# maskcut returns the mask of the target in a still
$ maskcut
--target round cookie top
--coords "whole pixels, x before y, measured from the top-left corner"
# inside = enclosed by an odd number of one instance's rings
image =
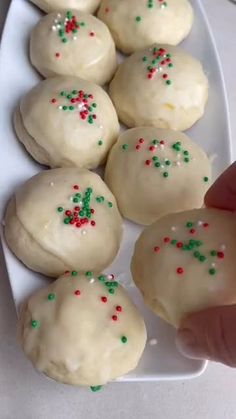
[[[32,31],[30,42],[30,54],[31,62],[42,75],[46,77],[51,77],[57,75],[66,75],[77,76],[101,85],[109,81],[114,73],[117,65],[115,47],[114,42],[108,29],[105,24],[92,15],[81,13],[75,10],[58,12],[51,13],[42,18]]]
[[[150,125],[160,128],[168,128],[176,130],[184,130],[190,127],[203,115],[208,96],[208,81],[203,71],[201,63],[183,50],[177,47],[156,44],[151,47],[133,54],[120,65],[110,85],[110,94],[119,116],[120,120],[129,127]]]
[[[112,34],[118,48],[125,53],[131,53],[154,43],[164,43],[172,45],[176,45],[182,41],[189,33],[191,29],[193,21],[193,10],[188,0],[128,0],[103,0],[98,13],[98,17],[107,24]]]
[[[33,177],[17,190],[14,196],[16,220],[45,253],[43,260],[39,260],[35,270],[53,276],[61,275],[66,269],[75,269],[79,271],[85,271],[90,267],[94,270],[102,270],[110,264],[118,251],[122,235],[122,220],[114,197],[100,177],[96,174],[89,171],[73,168],[66,168],[44,171]],[[16,225],[10,238],[13,243],[21,239]],[[57,258],[57,263],[46,263],[51,255]],[[6,216],[6,229],[10,227],[11,217]],[[29,245],[28,254],[32,251]],[[24,261],[20,253],[18,257]]]
[[[36,160],[51,167],[70,166],[84,167],[90,169],[95,168],[105,160],[108,151],[117,138],[119,131],[119,124],[114,107],[107,93],[100,87],[94,84],[75,77],[60,76],[43,81],[31,90],[21,101],[15,117],[15,127],[19,138]]]
[[[122,215],[137,223],[144,224],[150,224],[158,218],[171,212],[176,212],[201,207],[205,193],[209,186],[211,175],[211,169],[209,159],[203,150],[183,133],[174,131],[158,129],[154,127],[141,127],[128,130],[121,135],[109,154],[105,175],[105,181],[115,196]]]
[[[236,283],[235,279],[236,273],[235,255],[236,241],[236,216],[231,212],[213,209],[200,209],[168,215],[145,229],[136,244],[131,266],[134,281],[143,294],[146,303],[154,312],[177,328],[181,321],[186,315],[206,308],[215,306],[235,304],[236,300]]]
[[[66,10],[69,8],[77,9],[81,12],[91,13],[95,12],[100,3],[100,0],[31,0],[32,4],[33,3],[39,7],[47,13],[58,11]]]
[[[68,272],[50,285],[40,290],[30,297],[21,310],[19,324],[19,334],[24,351],[36,368],[55,380],[68,384],[92,386],[92,390],[97,390],[99,386],[125,374],[136,367],[144,349],[146,341],[146,329],[143,319],[123,288],[118,284],[113,275],[95,274],[90,271],[80,275],[76,271]]]

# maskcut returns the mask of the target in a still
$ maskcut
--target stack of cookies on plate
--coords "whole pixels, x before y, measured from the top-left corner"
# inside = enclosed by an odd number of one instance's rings
[[[145,302],[158,314],[176,327],[187,312],[215,304],[222,292],[222,279],[229,281],[225,266],[225,250],[217,245],[222,218],[225,222],[224,241],[232,246],[230,235],[233,220],[226,214],[219,215],[216,210],[201,209],[205,193],[211,182],[211,165],[205,151],[183,132],[192,126],[203,116],[208,97],[208,81],[200,62],[177,45],[189,34],[193,23],[193,10],[188,0],[31,0],[48,15],[42,17],[30,35],[30,62],[45,79],[24,95],[16,106],[14,117],[15,132],[19,140],[35,160],[46,167],[17,190],[7,206],[5,236],[10,249],[29,268],[55,280],[31,296],[22,306],[19,321],[19,337],[24,350],[36,368],[55,380],[68,384],[90,386],[93,391],[100,389],[102,385],[133,370],[141,358],[146,342],[146,329],[142,316],[114,275],[104,273],[117,255],[121,246],[123,227],[122,216],[134,223],[147,226],[136,245],[131,267],[134,281],[144,295]],[[99,169],[98,174],[93,171],[105,165],[105,173]],[[206,275],[215,280],[206,282]]]

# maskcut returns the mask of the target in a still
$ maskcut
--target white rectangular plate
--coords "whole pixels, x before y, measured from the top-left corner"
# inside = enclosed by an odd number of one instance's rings
[[[1,143],[0,154],[0,215],[2,220],[7,201],[17,187],[33,175],[42,169],[38,164],[34,162],[17,140],[12,127],[12,113],[21,96],[38,82],[39,76],[30,65],[28,57],[28,44],[30,31],[37,22],[41,15],[37,9],[25,0],[13,0],[10,9],[2,41],[0,68],[0,83],[1,87],[0,104],[1,108],[0,117],[0,139]],[[177,351],[175,344],[175,330],[153,315],[143,304],[141,296],[132,283],[129,268],[129,264],[136,238],[140,232],[140,228],[131,223],[125,222],[126,226],[125,235],[120,252],[115,262],[107,271],[116,273],[119,280],[126,285],[129,293],[139,307],[145,318],[148,332],[148,343],[152,338],[158,340],[156,345],[147,344],[143,357],[137,369],[118,381],[144,381],[191,378],[200,374],[204,371],[206,363],[201,361],[194,361],[183,358]],[[210,82],[210,96],[205,115],[189,132],[190,136],[204,148],[209,156],[214,157],[213,162],[214,177],[221,173],[231,160],[231,148],[227,105],[221,69],[206,17],[199,0],[194,0],[193,4],[195,12],[195,19],[194,26],[190,35],[183,45],[189,52],[201,60]],[[12,254],[8,249],[3,241],[3,247],[10,281],[15,303],[17,309],[22,301],[33,291],[47,283],[46,279],[24,267]]]

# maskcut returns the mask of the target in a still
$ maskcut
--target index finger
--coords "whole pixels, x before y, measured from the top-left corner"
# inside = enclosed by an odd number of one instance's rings
[[[210,188],[206,194],[204,199],[206,207],[213,207],[221,209],[229,210],[233,211],[236,210],[236,162],[234,162],[215,182]]]

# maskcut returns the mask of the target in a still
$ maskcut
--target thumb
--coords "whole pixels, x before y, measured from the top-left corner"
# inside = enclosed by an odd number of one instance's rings
[[[215,361],[220,362],[232,367],[236,367],[236,330],[235,326],[236,322],[236,305],[211,308],[192,314],[183,321],[180,328],[177,333],[176,344],[181,353],[187,357],[194,359],[209,359]]]

